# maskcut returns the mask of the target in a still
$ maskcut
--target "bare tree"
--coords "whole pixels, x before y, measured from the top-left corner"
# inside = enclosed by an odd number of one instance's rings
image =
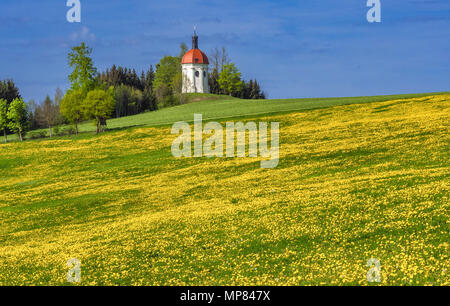
[[[227,52],[224,46],[222,48],[221,56],[221,60],[220,64],[221,62],[220,71],[222,71],[224,67],[224,66],[230,63]]]
[[[60,106],[60,103],[62,99],[64,96],[64,94],[62,90],[59,87],[56,89],[54,101],[54,105],[58,107]]]
[[[52,137],[52,127],[56,124],[59,117],[59,110],[57,106],[52,101],[48,95],[37,113],[38,115],[38,121],[40,124],[45,126],[49,128],[49,136]]]
[[[228,54],[225,47],[220,48],[216,47],[212,50],[210,57],[212,64],[213,70],[217,71],[219,74],[223,69],[224,65],[228,64],[229,63],[229,59]]]
[[[219,71],[220,59],[220,50],[216,47],[211,51],[210,58],[212,63],[213,71]]]

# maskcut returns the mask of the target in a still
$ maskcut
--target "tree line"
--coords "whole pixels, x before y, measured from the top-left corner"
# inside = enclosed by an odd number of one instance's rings
[[[5,142],[9,133],[17,133],[21,141],[28,130],[47,128],[49,137],[60,133],[59,125],[72,124],[62,133],[73,134],[78,134],[78,125],[85,120],[91,120],[95,123],[97,133],[104,132],[107,119],[133,115],[185,103],[188,99],[182,92],[183,82],[181,64],[182,58],[189,48],[183,42],[180,46],[179,56],[164,56],[156,66],[156,71],[152,66],[139,74],[133,69],[114,65],[104,71],[99,73],[95,67],[91,55],[93,50],[83,43],[70,49],[68,56],[68,61],[72,71],[68,77],[70,83],[70,87],[65,94],[58,88],[53,99],[48,95],[40,105],[31,99],[26,105],[21,96],[18,89],[12,80],[0,81],[0,131],[3,131]],[[244,99],[265,99],[266,95],[262,90],[257,80],[246,81],[242,79],[241,74],[235,64],[230,61],[225,48],[220,49],[216,48],[211,54],[212,69],[209,77],[210,93],[228,95]],[[46,132],[40,132],[41,136],[45,136]]]
[[[225,46],[220,49],[216,47],[211,53],[210,59],[212,63],[212,71],[209,77],[209,84],[211,93],[216,94],[224,94],[243,99],[266,99],[266,93],[261,89],[260,85],[256,79],[248,81],[242,80],[241,74],[235,64],[231,62],[228,55]]]
[[[98,82],[104,84],[108,87],[114,87],[114,95],[116,103],[115,109],[113,116],[117,118],[120,117],[133,115],[141,113],[145,111],[153,111],[157,109],[157,104],[153,89],[154,70],[152,65],[147,71],[141,71],[141,73],[139,77],[135,70],[124,67],[114,65],[110,68],[98,75]]]

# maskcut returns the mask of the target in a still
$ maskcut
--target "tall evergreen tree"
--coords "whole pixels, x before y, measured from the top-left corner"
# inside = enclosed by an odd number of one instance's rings
[[[218,81],[219,77],[219,73],[218,70],[214,69],[209,75],[209,79],[208,81],[210,89],[210,93],[215,94],[220,94],[222,93]]]
[[[16,86],[13,80],[9,79],[7,80],[0,81],[0,99],[5,99],[9,105],[14,99],[21,98],[19,91],[19,90]]]

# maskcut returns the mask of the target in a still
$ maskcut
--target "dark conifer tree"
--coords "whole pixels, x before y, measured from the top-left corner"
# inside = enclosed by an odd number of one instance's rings
[[[13,100],[17,98],[21,98],[19,91],[19,90],[16,86],[13,80],[10,79],[6,80],[0,81],[0,99],[5,99],[9,105]]]

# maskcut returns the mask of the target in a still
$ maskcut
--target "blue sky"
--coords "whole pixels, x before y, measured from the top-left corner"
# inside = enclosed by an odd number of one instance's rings
[[[143,0],[82,0],[82,23],[68,23],[66,19],[66,0],[1,0],[0,5],[0,79],[11,78],[15,80],[24,98],[42,101],[46,94],[54,94],[56,88],[68,89],[69,68],[66,61],[69,48],[85,40],[93,49],[93,57],[96,67],[101,71],[114,64],[130,67],[140,71],[156,64],[163,55],[178,55],[180,42],[190,43],[193,25],[197,23],[200,48],[208,54],[216,46],[225,46],[231,58],[237,65],[246,79],[257,78],[271,98],[347,96],[446,91],[450,90],[450,0],[382,0],[382,24],[369,24],[366,19],[366,0],[221,0],[167,0],[163,1]]]

